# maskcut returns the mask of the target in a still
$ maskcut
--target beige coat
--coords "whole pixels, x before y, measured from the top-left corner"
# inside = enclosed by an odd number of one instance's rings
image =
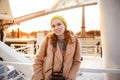
[[[43,79],[45,80],[49,80],[49,78],[51,74],[52,70],[51,71],[52,65],[53,54],[52,50],[53,46],[50,43],[49,38],[47,41],[46,37],[41,44],[38,52],[35,57],[35,60],[33,66],[33,71],[34,71],[32,76],[32,80],[39,80]],[[80,45],[78,39],[77,41],[75,37],[72,37],[72,44],[68,44],[66,50],[64,65],[63,74],[65,77],[66,78],[68,77],[72,79],[72,80],[76,80],[76,74],[79,69],[80,63]],[[54,71],[60,70],[62,63],[62,57],[63,59],[58,43],[57,46],[57,50],[55,54],[54,70],[56,70]],[[46,48],[45,48],[47,43],[48,43],[47,47],[47,51],[46,52]],[[45,58],[44,55],[45,57],[45,52],[47,53]]]

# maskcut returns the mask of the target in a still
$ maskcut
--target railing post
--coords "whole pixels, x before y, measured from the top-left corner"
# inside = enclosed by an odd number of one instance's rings
[[[7,74],[8,76],[7,71],[7,66],[8,65],[4,64],[5,76],[5,80],[8,80],[8,77]]]

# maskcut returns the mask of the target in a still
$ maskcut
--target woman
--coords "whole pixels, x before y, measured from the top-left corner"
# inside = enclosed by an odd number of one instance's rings
[[[33,71],[32,80],[55,80],[53,79],[52,79],[54,74],[56,72],[60,72],[62,73],[62,77],[64,77],[65,78],[61,80],[76,80],[76,74],[79,69],[80,63],[80,46],[79,42],[76,37],[75,37],[71,31],[67,30],[67,24],[65,20],[62,16],[56,15],[55,17],[54,15],[50,22],[51,25],[52,33],[48,34],[45,38],[41,44],[39,49],[35,57],[34,63],[33,66]],[[52,75],[52,78],[51,77]]]

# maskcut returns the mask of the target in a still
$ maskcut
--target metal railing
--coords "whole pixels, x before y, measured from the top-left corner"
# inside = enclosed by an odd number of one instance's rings
[[[36,50],[35,44],[11,44],[11,47],[14,49],[18,52],[27,54],[28,53],[34,53],[35,48]]]
[[[13,66],[13,64],[14,63],[8,62],[6,62],[0,61],[0,80],[26,80],[26,77],[24,73],[18,69]],[[14,65],[18,65],[16,64],[14,64]]]
[[[5,80],[9,80],[12,79],[16,80],[20,78],[22,79],[20,80],[30,80],[32,73],[32,63],[24,63],[14,62],[10,62],[0,61],[0,78],[4,78]],[[101,69],[101,67],[97,68],[80,67],[79,71],[82,72],[98,73],[107,73],[120,74],[120,69],[105,68],[102,67]],[[94,45],[81,45],[81,49],[82,53],[87,53],[85,54],[90,53],[95,53],[95,50],[96,46]],[[16,51],[26,50],[26,48],[35,49],[32,47],[36,47],[33,45],[25,45],[27,46],[23,45],[25,46],[20,45],[23,47],[17,48],[16,49]],[[84,63],[84,60],[81,62]],[[23,67],[20,67],[21,65]],[[30,68],[29,70],[27,69]],[[16,46],[16,44],[14,45]],[[19,67],[17,67],[18,65]],[[1,80],[3,79],[0,79]]]
[[[34,45],[36,44],[11,44],[11,47],[17,51],[18,52],[27,54],[28,52],[28,54],[31,53],[35,53],[37,50],[38,48]],[[96,45],[81,45],[81,53],[84,54],[86,53],[93,54],[96,52]],[[19,48],[16,48],[16,46],[19,46]]]
[[[9,68],[9,71],[8,68],[10,66],[14,67],[15,65],[19,65],[17,66],[21,65],[24,69],[25,66],[29,67],[27,66],[32,67],[32,62],[31,64],[25,63],[21,63],[11,62],[7,62],[1,61],[0,64],[1,65],[3,66],[0,66],[0,76],[1,80],[3,76],[4,80],[12,80],[10,79],[15,80],[19,80],[17,79],[24,80],[30,80],[31,78],[30,74],[29,76],[18,69],[16,68]],[[98,73],[107,73],[120,74],[120,69],[116,69],[104,68],[80,68],[80,70],[78,71],[83,72]],[[32,70],[31,68],[31,71],[29,70],[27,70],[27,67],[26,70],[27,71],[29,71],[28,73],[30,73]],[[2,74],[1,72],[2,70],[3,72]],[[79,72],[78,74],[80,74]],[[32,73],[31,74],[32,76]]]

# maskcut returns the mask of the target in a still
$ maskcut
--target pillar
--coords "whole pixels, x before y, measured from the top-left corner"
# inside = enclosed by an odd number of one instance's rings
[[[120,8],[119,10],[120,6],[120,0],[99,0],[98,5],[99,3],[100,13],[100,22],[101,36],[102,40],[103,54],[104,64],[105,68],[120,69],[120,61],[119,63],[120,59]],[[105,76],[105,80],[120,80],[120,74],[110,73],[106,73]]]

